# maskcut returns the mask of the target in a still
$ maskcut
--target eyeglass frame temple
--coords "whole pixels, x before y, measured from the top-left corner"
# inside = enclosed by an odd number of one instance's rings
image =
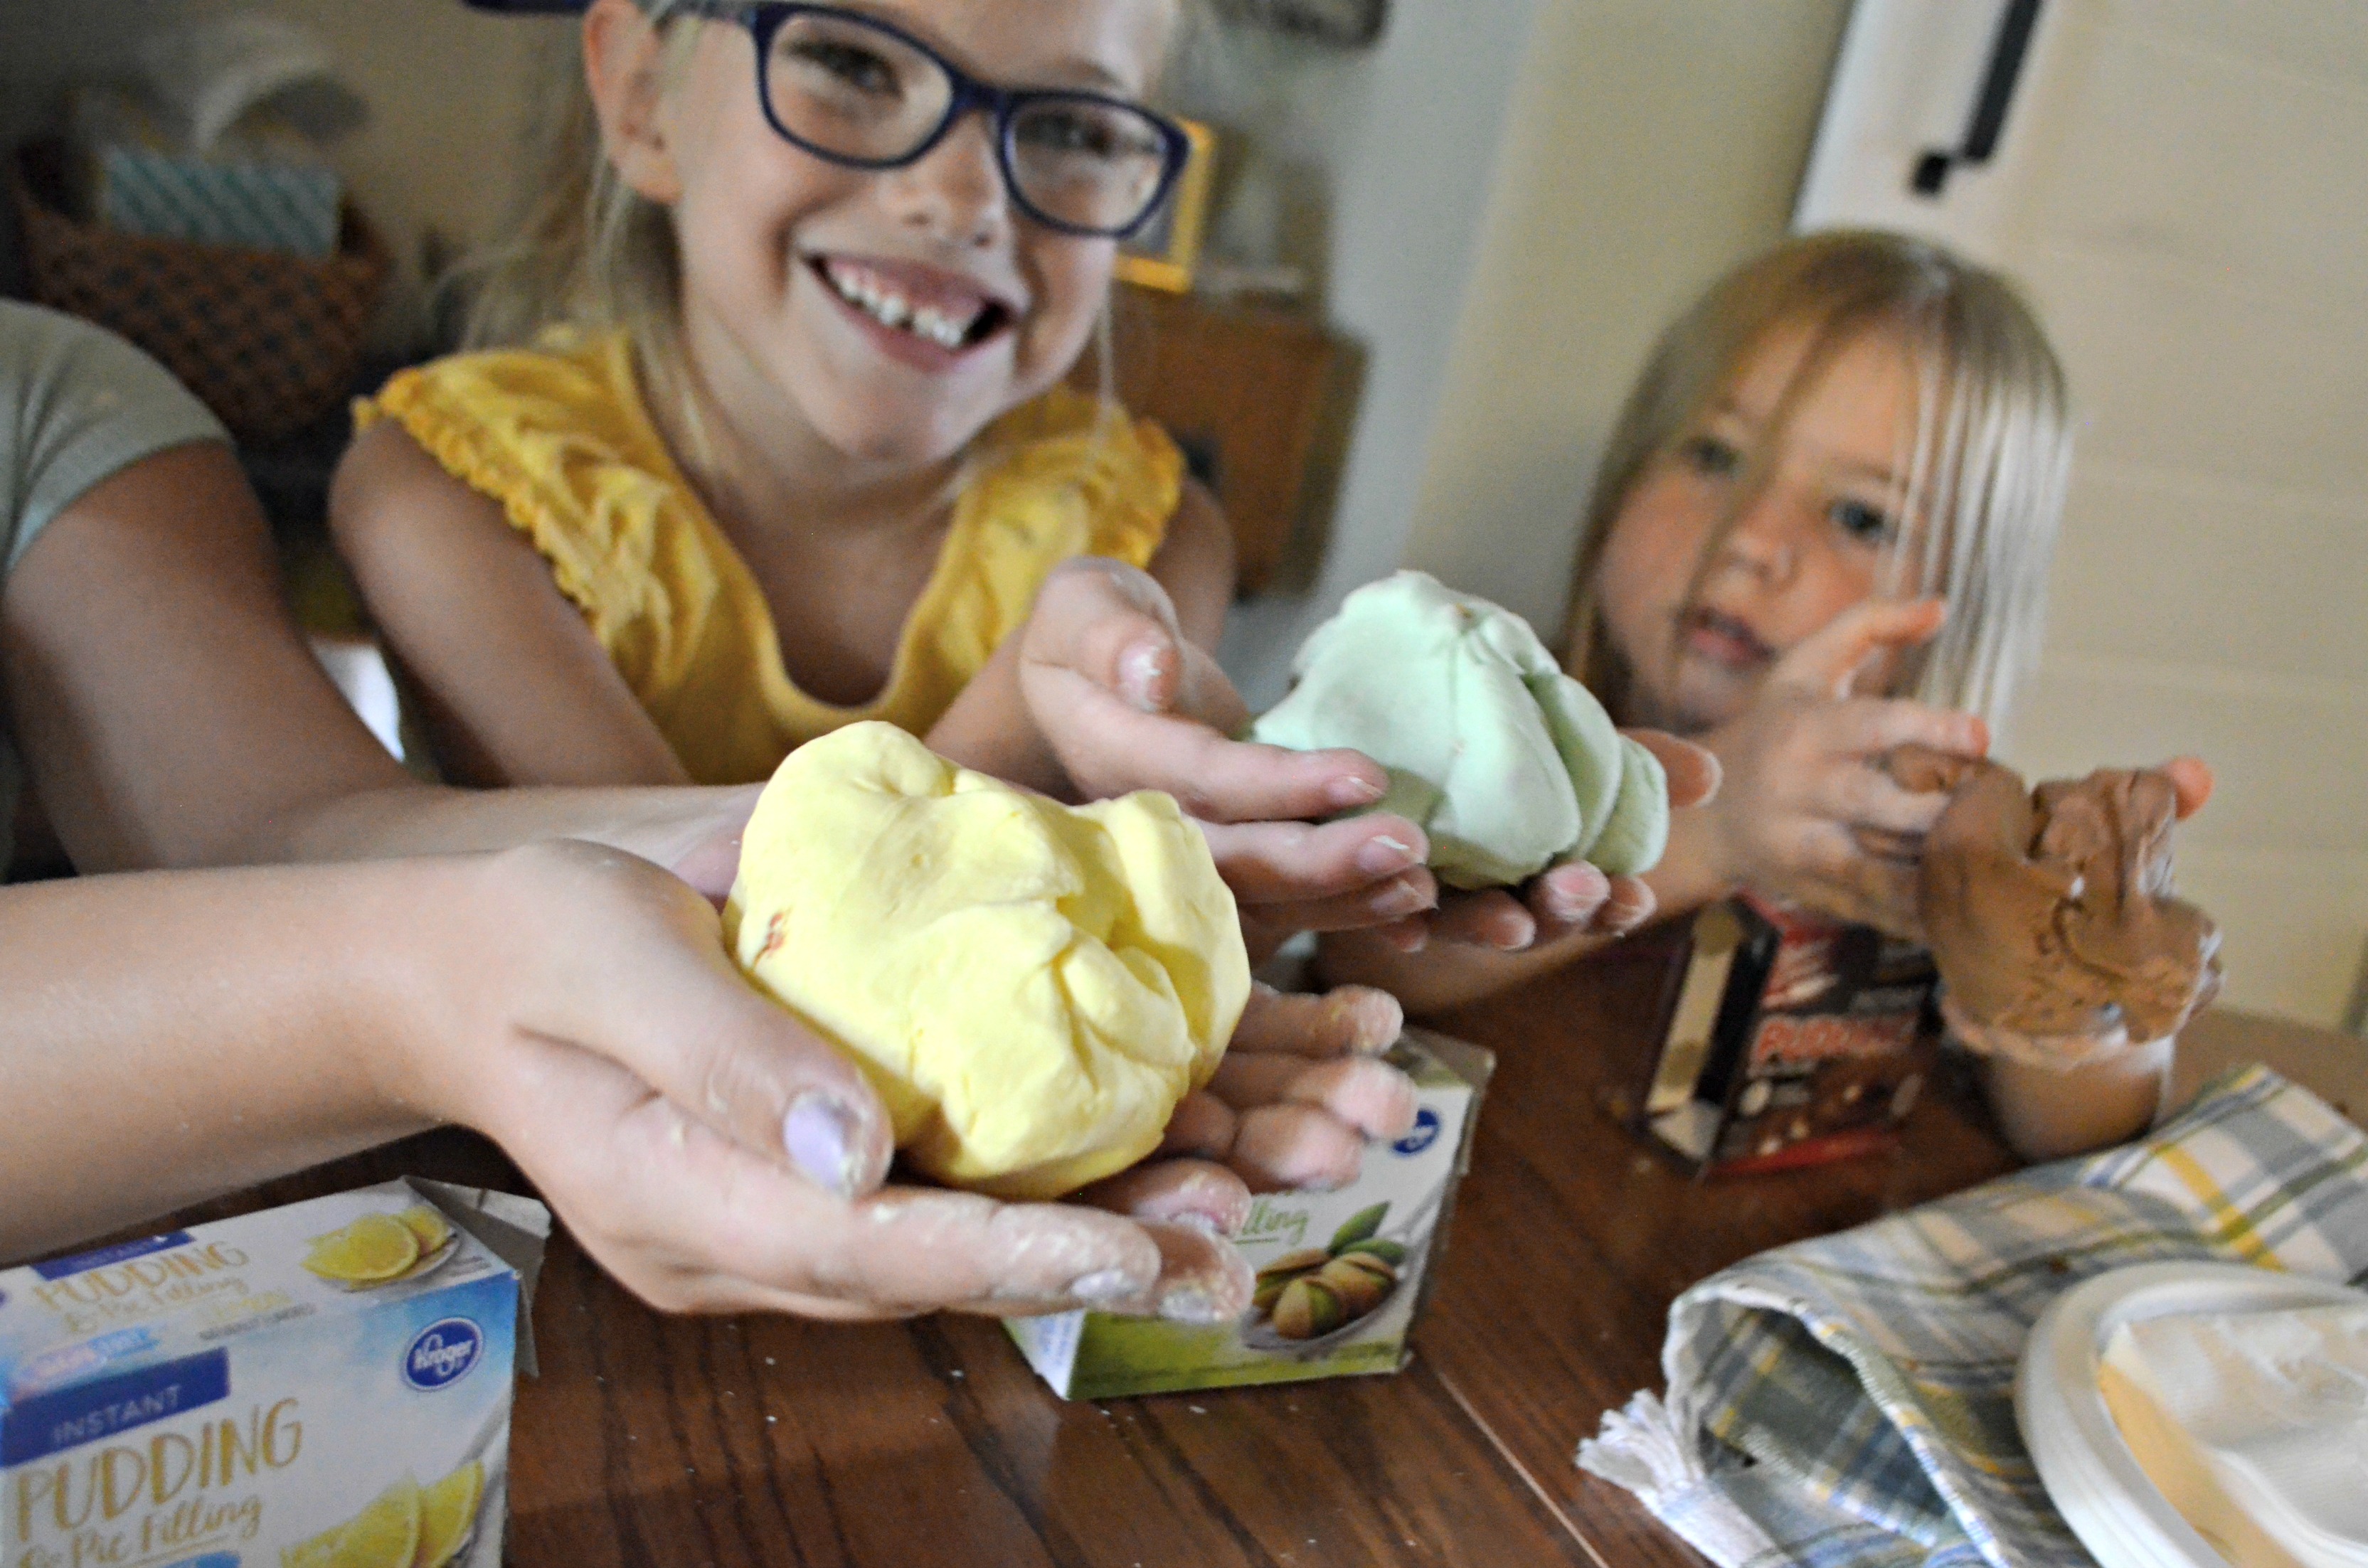
[[[687,8],[697,14],[738,20],[749,28],[754,46],[757,93],[762,112],[774,132],[808,153],[841,166],[878,171],[907,167],[927,156],[967,114],[979,109],[988,112],[998,168],[1016,204],[1033,221],[1066,235],[1125,240],[1142,230],[1162,208],[1191,154],[1190,137],[1179,127],[1138,103],[1086,89],[1008,89],[973,78],[925,42],[887,22],[835,6],[793,3],[769,3],[704,6],[696,0]],[[844,18],[887,35],[923,56],[943,72],[952,89],[945,113],[926,137],[911,152],[891,159],[861,159],[821,148],[783,125],[770,98],[769,77],[772,40],[780,30],[799,14]],[[1159,178],[1141,214],[1117,230],[1075,225],[1044,212],[1023,194],[1013,160],[1013,126],[1017,113],[1030,103],[1049,100],[1095,102],[1140,116],[1158,132],[1165,149]]]

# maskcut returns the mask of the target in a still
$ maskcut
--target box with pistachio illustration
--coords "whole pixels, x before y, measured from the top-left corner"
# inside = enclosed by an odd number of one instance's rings
[[[1367,1147],[1359,1180],[1339,1191],[1262,1194],[1235,1241],[1258,1277],[1252,1306],[1236,1324],[1200,1327],[1081,1312],[1008,1322],[1008,1328],[1033,1368],[1063,1397],[1093,1399],[1397,1370],[1408,1359],[1407,1337],[1440,1262],[1457,1183],[1468,1163],[1471,1130],[1493,1061],[1488,1052],[1464,1042],[1410,1028],[1393,1048],[1389,1059],[1413,1077],[1417,1092],[1417,1123],[1405,1138]]]
[[[0,1568],[494,1568],[501,1562],[507,1451],[522,1278],[530,1280],[549,1216],[528,1199],[401,1180],[0,1273]]]

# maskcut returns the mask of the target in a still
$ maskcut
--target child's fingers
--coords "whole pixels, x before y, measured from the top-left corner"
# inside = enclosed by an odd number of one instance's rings
[[[1443,894],[1438,911],[1429,918],[1429,936],[1431,941],[1453,942],[1508,952],[1524,950],[1531,945],[1537,936],[1537,923],[1528,910],[1509,893],[1499,888],[1478,892]]]
[[[1259,1107],[1300,1104],[1320,1109],[1367,1137],[1401,1137],[1411,1125],[1416,1103],[1411,1081],[1400,1071],[1372,1057],[1351,1056],[1316,1062],[1281,1053],[1229,1052],[1218,1068],[1210,1088],[1241,1113],[1245,1121]]]
[[[1320,1108],[1292,1104],[1261,1106],[1242,1114],[1239,1134],[1226,1164],[1244,1178],[1253,1192],[1306,1189],[1334,1190],[1354,1180],[1360,1167],[1363,1141],[1355,1131]]]
[[[1986,755],[1990,738],[1986,722],[1977,715],[1903,699],[1858,699],[1827,707],[1820,722],[1828,727],[1820,741],[1835,753],[1850,757],[1877,757],[1907,745],[1920,745],[1969,757]]]
[[[1658,730],[1631,729],[1621,732],[1650,751],[1662,765],[1666,777],[1669,806],[1681,809],[1702,805],[1713,798],[1722,780],[1722,767],[1716,756],[1703,747]]]
[[[1922,929],[1918,911],[1918,868],[1913,863],[1867,855],[1847,829],[1836,826],[1822,837],[1824,865],[1818,877],[1827,891],[1824,901],[1834,913],[1850,921],[1872,926],[1896,936],[1921,940]]]
[[[1543,930],[1551,927],[1569,929],[1583,928],[1595,919],[1611,892],[1611,880],[1598,868],[1582,860],[1554,867],[1532,880],[1526,890],[1525,903]]]
[[[1156,789],[1174,796],[1190,815],[1212,822],[1312,820],[1372,806],[1386,793],[1387,776],[1378,764],[1351,750],[1304,752],[1236,740],[1191,718],[1138,712],[1097,688],[1078,694],[1071,719],[1048,724],[1064,731],[1053,741],[1071,776],[1097,796],[1119,790]]]
[[[2215,788],[2215,779],[2211,768],[2201,758],[2180,756],[2163,765],[2162,770],[2171,779],[2177,799],[2176,814],[2182,821],[2193,815],[2209,801]]]
[[[1318,824],[1284,821],[1201,824],[1221,875],[1241,903],[1250,905],[1304,903],[1378,893],[1385,883],[1421,869],[1429,846],[1427,837],[1411,821],[1394,815],[1375,815]]]
[[[1144,712],[1165,711],[1173,703],[1182,677],[1184,641],[1166,591],[1145,573],[1119,562],[1091,557],[1066,561],[1049,574],[1038,593],[1024,636],[1023,657],[1028,664],[1055,665],[1073,671]]]
[[[1870,660],[1884,651],[1917,645],[1936,633],[1946,615],[1945,602],[1937,597],[1913,600],[1868,599],[1842,612],[1832,622],[1789,651],[1770,671],[1768,687],[1821,699],[1847,698]]]
[[[1292,1054],[1305,1058],[1372,1055],[1387,1049],[1402,1032],[1404,1015],[1397,999],[1385,992],[1361,985],[1343,985],[1321,994],[1283,993],[1260,983],[1256,984],[1228,1048],[1235,1051]]]
[[[1850,764],[1832,770],[1826,781],[1821,802],[1827,815],[1853,828],[1865,828],[1904,836],[1919,837],[1929,833],[1953,797],[1943,793],[1909,791],[1892,780],[1888,774],[1871,765]]]
[[[1581,861],[1555,868],[1534,881],[1528,889],[1527,906],[1539,924],[1534,940],[1541,943],[1577,932],[1600,936],[1622,936],[1641,926],[1657,907],[1657,900],[1649,886],[1634,876],[1608,877],[1599,869]]]

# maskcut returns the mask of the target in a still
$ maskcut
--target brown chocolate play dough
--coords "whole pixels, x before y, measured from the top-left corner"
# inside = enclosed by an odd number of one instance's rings
[[[1893,755],[1889,771],[1906,789],[1952,791],[1952,799],[1927,840],[1920,869],[1918,910],[1945,986],[1945,1009],[1956,1031],[1973,1046],[2066,1064],[2105,1045],[2154,1040],[2173,1033],[2219,989],[2219,934],[2211,918],[2173,893],[2171,843],[2177,792],[2161,770],[2100,769],[2082,779],[2048,781],[2032,790],[2009,767],[1910,747]]]

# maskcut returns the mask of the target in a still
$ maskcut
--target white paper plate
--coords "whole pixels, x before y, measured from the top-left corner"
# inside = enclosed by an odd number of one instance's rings
[[[2029,1337],[2018,1373],[2014,1402],[2021,1432],[2055,1506],[2103,1568],[2227,1568],[2227,1561],[2182,1518],[2149,1480],[2123,1439],[2099,1389],[2098,1379],[2105,1345],[2120,1324],[2175,1313],[2257,1312],[2359,1303],[2360,1293],[2340,1285],[2241,1265],[2212,1262],[2176,1262],[2133,1266],[2111,1271],[2065,1292],[2042,1316]]]

